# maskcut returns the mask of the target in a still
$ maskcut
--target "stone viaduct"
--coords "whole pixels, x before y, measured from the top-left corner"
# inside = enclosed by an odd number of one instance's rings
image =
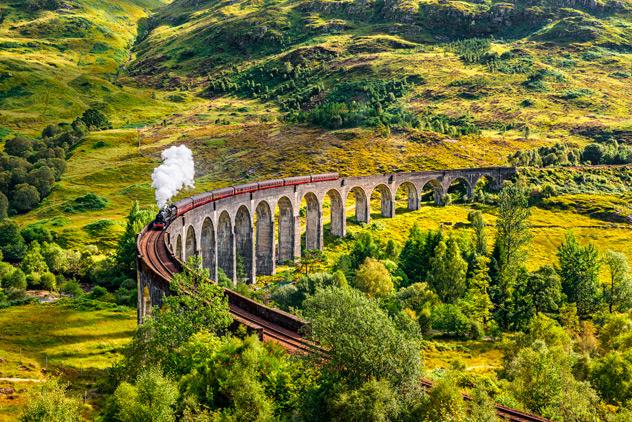
[[[284,186],[235,195],[194,208],[173,220],[166,229],[166,243],[171,253],[181,260],[185,260],[194,255],[201,256],[203,266],[209,270],[212,279],[216,279],[219,267],[236,283],[238,268],[243,263],[247,281],[254,282],[257,275],[273,275],[278,263],[299,259],[303,249],[323,249],[324,224],[329,222],[331,235],[344,236],[346,232],[348,202],[355,204],[355,218],[358,222],[369,223],[371,214],[370,201],[372,195],[379,195],[381,216],[390,218],[395,216],[395,195],[406,194],[408,210],[417,210],[420,206],[422,191],[432,191],[435,203],[439,204],[454,182],[458,181],[465,186],[467,197],[471,197],[478,182],[485,178],[491,188],[499,188],[503,181],[514,176],[515,168],[478,168],[472,169],[414,172],[358,177],[342,177],[335,180]],[[329,204],[330,221],[324,222],[326,198]],[[303,232],[301,213],[303,213],[305,228]]]

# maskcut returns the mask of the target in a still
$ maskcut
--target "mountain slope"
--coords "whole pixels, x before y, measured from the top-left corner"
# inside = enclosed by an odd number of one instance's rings
[[[125,0],[114,2],[104,2],[92,0],[31,0],[8,2],[0,6],[0,129],[4,136],[8,130],[35,133],[47,124],[73,119],[88,107],[96,107],[111,115],[117,123],[123,123],[133,116],[133,109],[152,101],[147,90],[123,86],[120,69],[129,61],[129,50],[135,37],[138,20],[148,15],[152,9],[162,4],[162,0]],[[154,106],[161,108],[157,101]]]
[[[567,139],[596,126],[598,132],[610,128],[629,130],[632,124],[628,111],[632,108],[632,7],[630,1],[601,1],[547,0],[510,3],[449,1],[312,1],[294,0],[261,2],[180,0],[163,7],[145,23],[130,71],[145,84],[161,88],[192,90],[210,98],[228,95],[256,99],[279,108],[288,122],[309,124],[329,129],[364,126],[439,132],[451,136],[484,132],[529,131],[533,137]]]

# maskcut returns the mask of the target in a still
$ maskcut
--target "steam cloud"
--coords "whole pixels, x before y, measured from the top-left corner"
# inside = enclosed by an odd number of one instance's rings
[[[163,151],[161,155],[162,163],[159,167],[155,168],[152,175],[152,187],[155,188],[155,197],[159,208],[163,208],[173,196],[175,196],[183,187],[194,188],[194,162],[191,150],[183,145],[179,146],[173,146]]]

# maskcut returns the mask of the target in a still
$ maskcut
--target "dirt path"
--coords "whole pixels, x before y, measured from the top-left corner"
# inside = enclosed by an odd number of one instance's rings
[[[37,383],[44,382],[47,381],[43,379],[23,378],[0,378],[0,382],[33,382]]]

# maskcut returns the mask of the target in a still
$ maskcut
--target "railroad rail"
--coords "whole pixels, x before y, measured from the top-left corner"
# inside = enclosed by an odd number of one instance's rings
[[[170,294],[169,285],[171,278],[183,269],[184,263],[176,255],[168,243],[163,226],[160,230],[155,230],[154,223],[150,223],[137,237],[137,263],[139,279],[138,299],[139,323],[143,321],[140,316],[150,314],[152,305],[160,305],[162,296]],[[223,289],[229,303],[230,312],[236,322],[242,324],[252,331],[257,333],[263,341],[276,342],[289,351],[295,353],[311,353],[326,354],[320,347],[303,336],[303,329],[307,322],[289,313],[263,305],[229,289]],[[505,420],[519,422],[542,422],[548,419],[496,404],[497,415]],[[428,380],[421,380],[423,387],[432,388],[432,382]],[[200,206],[209,203],[207,194]],[[156,291],[148,293],[144,290],[148,287]],[[195,208],[191,201],[187,205],[192,205],[187,211]],[[236,188],[231,188],[233,196]],[[305,180],[296,177],[296,181]],[[470,400],[469,396],[464,396],[466,400]],[[166,227],[171,221],[166,221]],[[185,211],[179,215],[186,215]]]

